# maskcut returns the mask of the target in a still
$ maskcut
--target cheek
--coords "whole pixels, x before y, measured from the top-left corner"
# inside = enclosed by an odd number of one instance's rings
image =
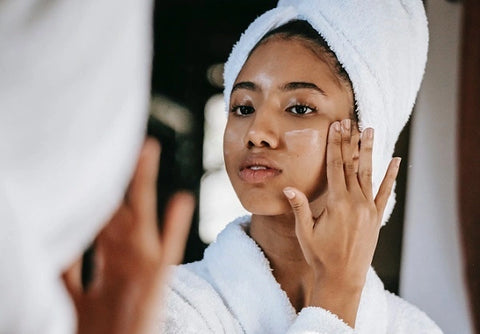
[[[235,155],[238,150],[242,149],[244,145],[243,142],[243,137],[240,131],[227,125],[224,133],[223,144],[223,151],[226,165],[229,159]]]
[[[301,130],[296,130],[285,132],[285,146],[289,152],[298,153],[296,155],[310,158],[314,158],[317,154],[325,152],[326,143],[324,137],[320,131],[315,129],[303,129]]]
[[[291,173],[291,182],[302,190],[309,198],[314,197],[323,191],[326,179],[325,168],[326,133],[315,129],[305,129],[285,132],[285,143],[290,156],[291,156],[289,169]]]

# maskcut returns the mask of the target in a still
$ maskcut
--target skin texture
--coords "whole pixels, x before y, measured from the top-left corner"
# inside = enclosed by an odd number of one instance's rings
[[[194,197],[187,193],[177,193],[170,200],[166,209],[163,231],[160,235],[157,228],[156,205],[156,183],[160,150],[158,143],[152,139],[147,139],[141,152],[135,173],[124,200],[107,225],[98,236],[95,242],[95,272],[93,281],[85,292],[82,288],[80,279],[81,261],[76,262],[64,274],[63,279],[75,305],[77,313],[79,334],[123,334],[143,334],[154,332],[154,326],[160,312],[163,285],[167,275],[167,265],[181,262],[194,208]]]
[[[392,160],[378,194],[373,197],[371,174],[371,156],[373,141],[373,129],[365,129],[361,139],[356,126],[350,119],[353,103],[352,91],[340,82],[331,66],[322,61],[314,51],[300,40],[272,37],[254,50],[239,74],[232,91],[229,115],[224,138],[224,154],[227,171],[234,188],[244,207],[253,214],[249,233],[262,249],[269,260],[275,277],[287,294],[292,304],[298,311],[307,306],[320,306],[336,314],[354,328],[361,293],[376,245],[383,212],[398,170],[399,159]]]
[[[352,93],[339,84],[334,72],[312,51],[296,40],[273,39],[259,46],[244,65],[235,83],[230,103],[230,109],[236,106],[243,106],[256,110],[251,116],[239,116],[240,111],[230,112],[224,137],[224,155],[228,174],[235,190],[244,207],[254,214],[277,215],[291,209],[282,192],[285,186],[294,184],[312,200],[326,191],[326,180],[324,168],[328,127],[333,121],[348,118],[353,107],[353,98]],[[238,176],[238,167],[245,160],[265,157],[274,164],[278,160],[282,162],[281,169],[284,169],[279,178],[271,179],[268,184],[246,185]],[[313,113],[299,115],[285,110],[307,105],[318,110]],[[312,88],[295,88],[294,82],[314,84],[324,93]],[[254,83],[254,88],[246,87],[248,83]],[[283,50],[286,44],[288,50]],[[285,88],[289,83],[291,88]]]

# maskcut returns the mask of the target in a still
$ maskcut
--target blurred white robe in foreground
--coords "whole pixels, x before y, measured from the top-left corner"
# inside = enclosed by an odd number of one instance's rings
[[[75,333],[75,321],[73,309],[60,277],[62,272],[88,245],[119,203],[134,167],[137,155],[144,137],[149,91],[151,59],[151,25],[152,5],[150,0],[139,1],[89,0],[75,1],[3,0],[0,4],[0,333]]]

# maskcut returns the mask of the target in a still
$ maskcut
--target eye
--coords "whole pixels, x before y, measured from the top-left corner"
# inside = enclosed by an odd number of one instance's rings
[[[294,106],[287,108],[287,111],[292,113],[302,115],[311,113],[317,110],[315,109],[317,108],[310,107],[306,105],[294,105]]]
[[[231,112],[235,114],[235,115],[244,116],[251,114],[256,110],[251,106],[243,105],[235,105],[231,107]]]

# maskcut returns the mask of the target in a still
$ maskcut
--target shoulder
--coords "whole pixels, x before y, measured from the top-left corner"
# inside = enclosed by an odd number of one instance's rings
[[[238,332],[238,323],[231,313],[225,305],[222,299],[210,283],[205,269],[201,261],[193,264],[172,267],[171,277],[166,292],[165,316],[162,322],[162,332],[171,334],[176,333],[224,333],[222,332],[234,333]]]
[[[389,333],[399,333],[432,334],[443,334],[441,330],[425,313],[415,306],[409,303],[403,299],[385,290],[387,301],[389,322],[388,320]]]

